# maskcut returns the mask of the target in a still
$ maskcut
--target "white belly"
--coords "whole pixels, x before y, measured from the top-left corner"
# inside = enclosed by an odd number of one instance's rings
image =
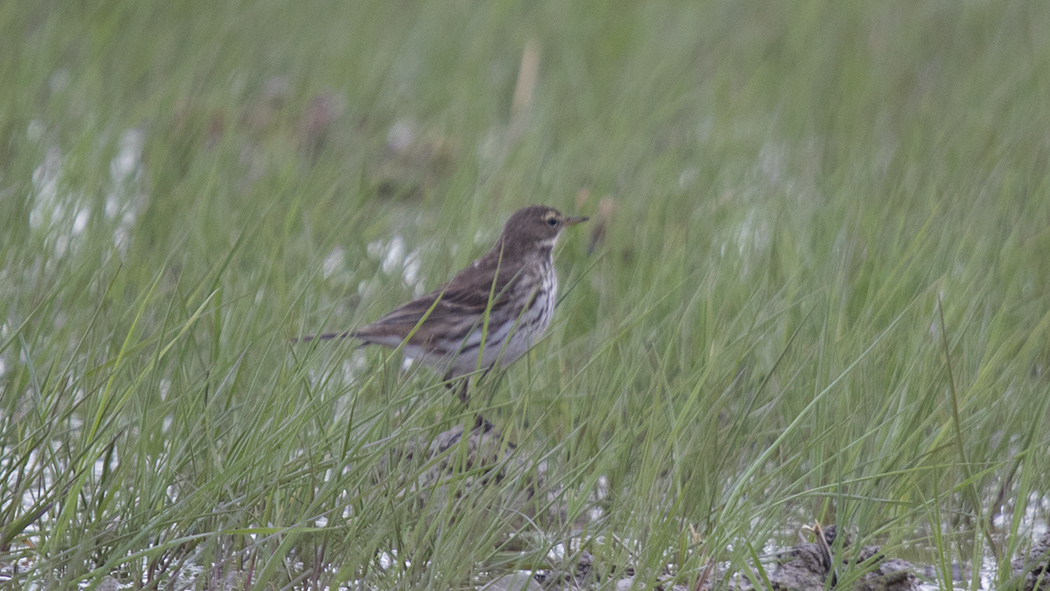
[[[461,375],[473,372],[479,367],[479,349],[481,370],[497,366],[505,368],[525,354],[529,349],[537,343],[546,331],[550,323],[557,297],[557,277],[552,264],[544,274],[541,287],[535,294],[533,303],[525,313],[511,319],[511,322],[497,322],[491,316],[487,332],[480,326],[466,338],[460,353],[453,360],[444,360],[453,375]],[[484,345],[480,344],[484,334]]]

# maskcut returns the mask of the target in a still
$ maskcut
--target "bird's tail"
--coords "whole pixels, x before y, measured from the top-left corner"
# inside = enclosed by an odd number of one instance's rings
[[[300,343],[309,342],[315,340],[330,340],[348,338],[356,336],[354,331],[349,330],[342,332],[325,333],[318,335],[310,335],[291,339],[291,343]]]

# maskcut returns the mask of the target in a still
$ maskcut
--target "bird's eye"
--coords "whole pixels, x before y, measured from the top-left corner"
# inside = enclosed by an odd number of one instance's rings
[[[547,221],[548,225],[552,226],[552,227],[557,225],[558,221],[556,217],[551,217],[547,219]]]

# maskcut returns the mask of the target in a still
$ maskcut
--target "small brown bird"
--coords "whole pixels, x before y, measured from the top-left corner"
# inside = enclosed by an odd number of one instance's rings
[[[508,220],[497,242],[489,252],[458,273],[445,285],[403,305],[365,327],[356,330],[319,335],[320,339],[352,337],[373,344],[394,348],[402,346],[406,356],[444,372],[451,389],[452,381],[481,369],[487,371],[496,366],[506,367],[519,358],[544,334],[552,318],[557,292],[557,277],[551,252],[564,228],[586,221],[587,217],[567,217],[552,207],[530,206],[515,212]],[[466,403],[467,380],[463,380],[458,396]]]

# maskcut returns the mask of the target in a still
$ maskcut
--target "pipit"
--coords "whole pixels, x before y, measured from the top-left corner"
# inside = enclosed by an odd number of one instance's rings
[[[531,206],[515,212],[508,220],[499,238],[491,250],[459,272],[447,283],[435,290],[407,303],[361,329],[318,335],[319,339],[355,338],[364,342],[393,348],[402,347],[406,356],[443,372],[449,389],[459,383],[459,397],[466,404],[468,376],[479,370],[486,372],[497,366],[505,368],[519,358],[535,344],[546,331],[553,315],[558,285],[552,251],[564,228],[586,221],[586,217],[565,216],[552,207]]]

